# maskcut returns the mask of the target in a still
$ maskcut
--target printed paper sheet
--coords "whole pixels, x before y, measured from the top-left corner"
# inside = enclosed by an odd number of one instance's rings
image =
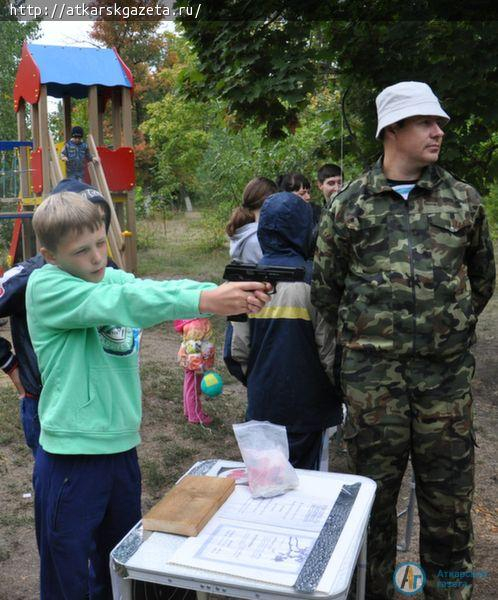
[[[323,496],[312,496],[295,490],[271,499],[253,499],[247,487],[238,485],[234,492],[197,537],[187,539],[170,560],[172,563],[289,586],[293,585],[340,491],[340,485],[326,486]]]

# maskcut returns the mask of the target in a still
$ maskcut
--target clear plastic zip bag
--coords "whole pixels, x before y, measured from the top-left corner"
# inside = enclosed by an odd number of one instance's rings
[[[289,452],[286,428],[280,425],[276,425],[266,421],[257,421],[253,420],[245,423],[234,424],[233,427],[240,451],[247,470],[249,488],[252,496],[257,497],[267,498],[283,494],[287,491],[298,487],[299,481],[296,473],[289,461]]]

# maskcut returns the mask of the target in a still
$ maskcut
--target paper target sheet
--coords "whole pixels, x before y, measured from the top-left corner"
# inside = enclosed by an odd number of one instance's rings
[[[312,496],[295,489],[281,496],[268,499],[253,499],[247,487],[238,485],[232,494],[197,537],[188,538],[170,559],[171,563],[288,586],[293,585],[341,489],[341,485],[327,486],[323,496]]]

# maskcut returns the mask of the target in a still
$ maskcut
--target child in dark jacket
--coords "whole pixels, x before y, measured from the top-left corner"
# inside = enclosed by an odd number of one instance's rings
[[[269,196],[262,208],[258,228],[258,237],[263,253],[260,265],[305,267],[305,280],[301,282],[282,282],[277,284],[276,292],[263,310],[254,318],[250,317],[246,323],[232,323],[228,330],[225,342],[225,361],[230,372],[246,385],[248,396],[247,419],[264,420],[286,426],[289,442],[290,463],[299,468],[318,469],[323,438],[326,429],[341,422],[342,418],[341,404],[335,392],[333,370],[335,343],[334,333],[320,317],[310,301],[311,262],[308,258],[313,226],[311,206],[295,194],[283,192]]]
[[[87,162],[98,162],[98,158],[91,155],[87,144],[83,140],[83,130],[79,125],[72,128],[70,140],[64,146],[61,152],[61,158],[66,164],[66,168],[67,178],[82,181],[84,176],[84,170]]]
[[[0,367],[12,380],[20,396],[20,412],[25,441],[35,457],[40,434],[40,427],[38,415],[38,402],[42,387],[40,374],[36,357],[27,326],[25,296],[28,280],[32,273],[46,264],[42,254],[38,254],[16,265],[4,273],[0,280],[0,317],[10,317],[11,333],[15,354],[12,353],[12,347],[6,339],[0,337]],[[107,203],[98,190],[87,184],[74,179],[64,179],[54,188],[53,193],[67,191],[76,192],[100,207],[104,215],[106,231],[110,223],[110,212]],[[107,266],[116,266],[110,259]]]

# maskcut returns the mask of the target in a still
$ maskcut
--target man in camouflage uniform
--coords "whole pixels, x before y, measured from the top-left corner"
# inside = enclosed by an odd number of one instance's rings
[[[397,531],[396,502],[409,455],[414,469],[420,522],[420,557],[428,579],[424,589],[426,599],[471,598],[473,538],[470,512],[474,483],[474,440],[470,384],[474,371],[474,358],[469,349],[474,340],[477,317],[493,294],[495,275],[493,250],[480,197],[475,189],[436,165],[443,136],[442,125],[449,120],[429,86],[418,82],[403,82],[385,89],[377,98],[379,125],[377,134],[384,142],[384,154],[373,168],[338,194],[322,218],[314,265],[312,301],[330,324],[337,328],[339,342],[345,347],[340,376],[348,408],[344,436],[347,441],[351,469],[377,481],[377,493],[371,518],[368,545],[367,599],[384,600],[393,597]],[[450,579],[463,586],[449,588]],[[454,578],[440,572],[458,572]]]

